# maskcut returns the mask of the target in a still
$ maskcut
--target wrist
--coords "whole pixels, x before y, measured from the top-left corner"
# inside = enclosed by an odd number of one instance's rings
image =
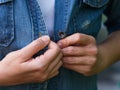
[[[117,59],[114,53],[114,48],[111,48],[111,45],[110,45],[105,42],[104,42],[98,45],[98,59],[100,70],[100,72],[106,69],[110,66],[117,61]]]
[[[99,45],[96,47],[98,48],[98,52],[96,58],[97,60],[95,66],[94,66],[92,71],[93,75],[96,74],[97,74],[104,70],[107,66],[107,58],[104,53],[105,53],[103,49],[105,47],[103,47]]]
[[[99,68],[100,66],[100,71],[102,71],[108,67],[109,67],[110,62],[109,59],[109,54],[107,52],[106,48],[102,45],[98,45],[98,54],[97,58],[98,56]]]

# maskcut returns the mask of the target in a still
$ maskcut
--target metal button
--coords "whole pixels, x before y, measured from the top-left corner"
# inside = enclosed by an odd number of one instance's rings
[[[61,39],[66,37],[66,33],[61,31],[61,32],[58,33],[58,35]]]

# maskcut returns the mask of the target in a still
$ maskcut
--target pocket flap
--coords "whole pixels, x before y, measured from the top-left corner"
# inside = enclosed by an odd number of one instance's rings
[[[107,4],[109,0],[83,0],[83,4],[84,3],[92,7],[94,7],[98,8],[102,7]]]
[[[0,0],[0,4],[6,3],[14,0]]]

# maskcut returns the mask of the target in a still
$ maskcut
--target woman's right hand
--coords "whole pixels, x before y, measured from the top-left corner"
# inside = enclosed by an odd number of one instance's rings
[[[25,47],[17,51],[14,51],[10,53],[1,61],[0,62],[0,86],[3,86],[14,85],[27,83],[42,82],[46,81],[46,80],[51,78],[55,76],[59,73],[58,69],[62,66],[61,57],[62,59],[62,54],[59,47],[53,42],[51,41],[50,40],[48,36],[44,36],[40,38],[39,38],[31,43]],[[48,49],[44,54],[39,56],[35,58],[32,58],[32,56],[47,46],[48,44]]]

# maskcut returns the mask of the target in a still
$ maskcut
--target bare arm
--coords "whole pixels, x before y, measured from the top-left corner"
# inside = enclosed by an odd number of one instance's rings
[[[117,32],[113,32],[113,33],[109,35],[108,39],[105,40],[105,41],[98,45],[98,46],[99,55],[98,53],[99,61],[101,68],[99,68],[98,72],[100,70],[101,71],[108,67],[112,64],[120,60],[120,31],[115,31]],[[97,68],[96,71],[97,73]],[[99,67],[99,64],[98,65]]]

